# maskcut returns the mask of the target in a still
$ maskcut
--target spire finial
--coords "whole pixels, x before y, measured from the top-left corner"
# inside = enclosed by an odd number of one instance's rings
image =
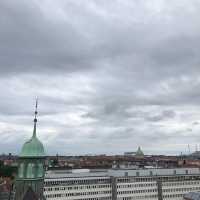
[[[38,102],[38,98],[36,98],[35,111],[35,115],[34,122],[37,122],[37,117],[38,111],[37,113]]]
[[[35,110],[34,115],[35,115],[34,118],[34,124],[33,137],[36,137],[36,128],[37,118],[38,110],[37,112],[38,102],[38,98],[36,98]]]

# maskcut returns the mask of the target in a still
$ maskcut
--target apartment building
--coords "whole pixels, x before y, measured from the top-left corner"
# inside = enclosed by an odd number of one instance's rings
[[[44,189],[44,195],[47,200],[134,200],[182,200],[185,193],[200,191],[200,168],[175,168],[173,169],[161,169],[119,170],[110,169],[108,170],[86,170],[58,171],[47,171],[45,176]]]

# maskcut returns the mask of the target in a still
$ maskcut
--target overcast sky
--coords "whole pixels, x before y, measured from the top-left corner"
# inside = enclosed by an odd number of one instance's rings
[[[0,0],[0,153],[19,153],[22,145],[32,135],[34,106],[35,97],[39,97],[38,136],[44,144],[47,154],[77,155],[82,154],[118,154],[127,151],[135,151],[140,145],[146,154],[173,154],[188,153],[188,143],[193,151],[196,145],[200,148],[200,11],[200,0],[62,0],[17,0]]]

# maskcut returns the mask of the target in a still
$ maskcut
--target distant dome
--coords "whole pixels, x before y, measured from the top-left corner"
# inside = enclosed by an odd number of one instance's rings
[[[136,156],[144,156],[144,154],[140,147],[138,147],[138,149],[136,153]]]
[[[32,138],[23,145],[21,152],[19,156],[22,157],[44,157],[45,155],[44,149],[43,145],[36,136],[33,135]]]

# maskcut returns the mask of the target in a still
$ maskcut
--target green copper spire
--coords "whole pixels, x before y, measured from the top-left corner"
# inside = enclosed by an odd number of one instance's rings
[[[23,146],[22,150],[20,154],[20,157],[43,157],[45,156],[43,144],[40,142],[36,135],[36,130],[37,118],[37,114],[38,100],[36,99],[35,113],[34,122],[33,134],[30,140],[26,142]]]
[[[32,136],[27,142],[25,142],[20,153],[18,161],[18,173],[16,178],[15,187],[16,187],[15,200],[21,200],[25,198],[27,193],[30,189],[34,192],[39,200],[43,200],[43,193],[45,170],[45,158],[46,158],[43,145],[37,137],[36,133],[37,117],[37,109],[38,103],[37,99],[36,99],[34,122],[34,124]]]
[[[140,146],[139,145],[137,152],[136,151],[136,156],[144,156],[144,155],[143,151],[142,151]]]
[[[37,111],[38,103],[38,99],[36,99],[35,112],[34,124],[33,135],[32,137],[36,138],[36,128],[37,120],[37,116],[38,112]]]

